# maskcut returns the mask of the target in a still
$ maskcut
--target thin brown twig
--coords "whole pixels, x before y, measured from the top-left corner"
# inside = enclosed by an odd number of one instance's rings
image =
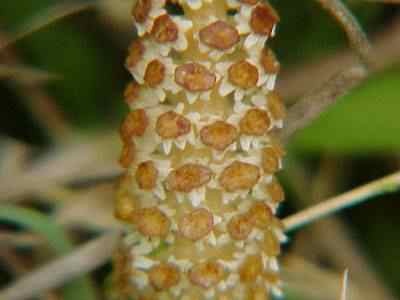
[[[341,26],[345,32],[352,47],[359,55],[363,62],[365,62],[368,66],[372,67],[374,66],[374,62],[372,58],[372,48],[370,43],[366,35],[357,20],[352,14],[349,9],[345,6],[341,0],[317,0],[323,8],[329,12],[337,21]]]
[[[285,70],[280,77],[277,88],[280,95],[284,98],[286,103],[292,103],[307,92],[321,85],[335,74],[345,69],[349,66],[357,65],[359,62],[358,58],[354,55],[354,51],[344,50],[338,53],[294,67]],[[400,58],[400,17],[397,17],[383,29],[374,35],[372,39],[374,47],[373,55],[376,63],[374,72],[382,71],[386,68],[393,66]]]
[[[305,96],[289,109],[289,112],[287,118],[287,126],[280,132],[280,136],[283,142],[287,143],[290,137],[297,131],[306,127],[316,119],[333,104],[337,102],[338,99],[360,84],[363,80],[367,78],[368,73],[362,65],[352,67],[341,73],[335,76],[318,89]]]
[[[320,59],[291,68],[285,69],[279,79],[277,88],[280,95],[288,102],[297,99],[308,91],[312,90],[324,83],[333,75],[345,69],[349,66],[358,64],[359,62],[353,51],[348,50],[344,50],[333,55],[323,57]],[[379,32],[372,36],[372,40],[374,47],[373,55],[376,63],[376,67],[373,71],[381,71],[392,66],[400,59],[400,16],[393,20]]]
[[[45,243],[45,239],[37,235],[30,233],[18,233],[4,232],[0,231],[0,246],[9,245],[7,246],[18,247],[26,247],[24,246],[34,247],[39,245],[43,245]]]

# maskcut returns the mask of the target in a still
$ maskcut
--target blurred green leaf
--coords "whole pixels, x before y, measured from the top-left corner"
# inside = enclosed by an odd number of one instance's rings
[[[128,79],[128,74],[123,67],[123,58],[125,52],[120,53],[118,49],[113,47],[113,42],[106,33],[102,31],[104,27],[99,24],[95,10],[90,10],[47,27],[40,31],[20,41],[16,46],[18,53],[25,64],[37,66],[46,71],[61,75],[63,80],[51,81],[45,86],[47,92],[72,125],[81,129],[94,129],[100,126],[105,127],[116,126],[116,120],[120,120],[126,108],[122,99],[122,90]],[[15,28],[38,11],[42,11],[55,4],[53,0],[40,0],[37,4],[39,8],[31,7],[29,1],[7,3],[0,11],[0,17],[4,17],[9,25]]]
[[[309,298],[307,298],[303,295],[297,291],[290,289],[287,285],[284,290],[284,298],[287,300],[309,300]]]
[[[22,24],[12,36],[11,38],[1,45],[0,44],[0,49],[8,46],[29,35],[42,29],[47,26],[64,18],[82,11],[93,7],[96,1],[94,0],[91,1],[87,0],[82,1],[66,1],[61,3],[57,3],[37,12],[29,19]]]
[[[63,229],[48,217],[38,212],[28,209],[12,206],[3,205],[0,209],[0,220],[5,221],[24,227],[33,232],[35,232],[46,237],[51,248],[59,255],[65,255],[73,250],[73,245],[65,235]],[[84,278],[77,279],[66,284],[63,288],[63,295],[65,300],[92,300],[96,299],[94,290],[89,279],[90,278],[82,277]]]
[[[400,130],[400,123],[399,119],[400,105],[399,89],[400,77],[400,69],[396,68],[384,73],[375,75],[364,84],[353,92],[339,101],[336,105],[326,112],[316,121],[309,127],[295,135],[291,144],[292,147],[297,150],[314,153],[322,151],[344,154],[390,151],[398,151],[400,148],[400,140],[398,137]]]

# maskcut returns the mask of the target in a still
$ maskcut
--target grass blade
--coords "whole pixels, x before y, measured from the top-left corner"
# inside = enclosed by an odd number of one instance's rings
[[[73,249],[73,245],[67,238],[62,228],[56,224],[48,217],[42,214],[32,210],[13,206],[2,206],[0,209],[0,221],[6,221],[24,227],[29,230],[44,236],[48,241],[50,247],[59,255],[64,255],[71,252]],[[66,300],[94,300],[96,299],[93,287],[92,287],[89,279],[85,277],[78,279],[76,279],[67,284],[63,288],[63,298]]]

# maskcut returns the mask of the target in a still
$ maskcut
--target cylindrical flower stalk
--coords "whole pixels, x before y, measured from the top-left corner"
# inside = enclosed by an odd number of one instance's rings
[[[126,224],[127,231],[115,256],[114,286],[121,299],[198,299],[267,299],[271,293],[277,295],[281,294],[277,258],[280,252],[280,242],[285,238],[281,223],[275,216],[277,208],[284,198],[282,189],[273,174],[281,168],[284,151],[274,137],[274,130],[283,126],[285,109],[278,95],[273,91],[279,66],[273,51],[267,47],[267,41],[274,36],[279,17],[271,6],[264,1],[252,0],[137,0],[133,7],[132,16],[139,36],[131,45],[125,65],[134,78],[125,91],[125,98],[131,110],[121,127],[121,135],[124,145],[120,162],[126,171],[117,195],[115,216]]]

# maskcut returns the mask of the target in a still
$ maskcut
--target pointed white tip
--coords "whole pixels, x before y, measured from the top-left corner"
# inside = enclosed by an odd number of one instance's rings
[[[340,300],[347,300],[348,281],[348,270],[347,268],[344,272],[342,282],[342,289],[341,293]]]

